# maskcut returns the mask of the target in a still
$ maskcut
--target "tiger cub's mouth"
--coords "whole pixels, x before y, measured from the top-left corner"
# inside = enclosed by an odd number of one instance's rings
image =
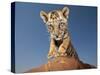
[[[59,48],[59,47],[63,41],[64,40],[54,40],[56,46]]]

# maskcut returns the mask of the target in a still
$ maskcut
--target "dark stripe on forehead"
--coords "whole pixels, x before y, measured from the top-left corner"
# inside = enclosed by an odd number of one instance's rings
[[[58,12],[56,11],[52,11],[50,17],[50,19],[54,19],[53,20],[58,18],[59,16]]]

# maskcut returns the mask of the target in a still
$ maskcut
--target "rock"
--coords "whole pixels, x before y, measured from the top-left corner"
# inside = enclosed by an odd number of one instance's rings
[[[83,63],[83,62],[72,57],[73,58],[63,57],[58,57],[52,60],[49,60],[48,63],[36,68],[34,68],[30,70],[25,72],[25,73],[36,72],[43,72],[52,71],[56,71],[69,70],[82,69],[84,69],[97,68],[93,66],[88,64]]]

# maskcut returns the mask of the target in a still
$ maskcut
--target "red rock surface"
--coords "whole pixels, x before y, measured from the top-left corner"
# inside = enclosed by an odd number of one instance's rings
[[[54,60],[50,61],[48,61],[48,63],[36,68],[34,68],[26,72],[26,73],[35,72],[41,72],[54,71],[68,70],[81,69],[85,69],[96,68],[94,66],[87,64],[84,63],[74,58],[60,57],[55,58]]]

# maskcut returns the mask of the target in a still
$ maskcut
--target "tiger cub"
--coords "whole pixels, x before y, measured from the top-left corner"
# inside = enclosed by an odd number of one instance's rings
[[[50,49],[48,55],[48,59],[52,58],[53,57],[65,56],[70,57],[77,57],[77,54],[71,43],[71,39],[69,35],[68,28],[68,22],[69,12],[69,8],[67,7],[65,7],[61,10],[54,10],[48,13],[47,13],[43,11],[40,12],[40,16],[43,20],[47,28],[49,33],[50,33]]]

